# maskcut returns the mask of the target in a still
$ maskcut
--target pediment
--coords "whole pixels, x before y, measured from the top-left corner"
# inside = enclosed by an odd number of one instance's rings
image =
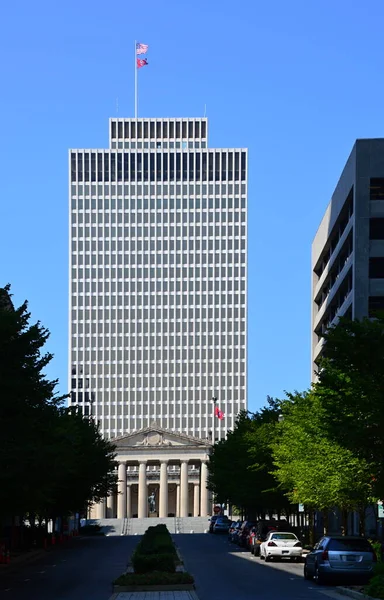
[[[210,447],[209,441],[164,429],[158,426],[150,426],[150,427],[115,438],[111,440],[117,449],[132,447],[138,448],[142,447],[153,448],[178,447],[182,446],[186,447]]]

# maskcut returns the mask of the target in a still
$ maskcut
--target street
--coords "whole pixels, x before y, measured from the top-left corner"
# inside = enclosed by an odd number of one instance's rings
[[[5,566],[0,571],[0,598],[10,600],[108,600],[112,593],[112,581],[125,570],[129,558],[138,541],[138,537],[126,537],[113,536],[109,537],[97,537],[81,538],[74,540],[72,548],[62,548],[49,553],[45,556],[29,564],[15,568],[11,566],[9,572]]]
[[[199,600],[267,600],[324,600],[331,598],[342,600],[346,598],[335,591],[334,587],[319,587],[303,579],[303,563],[276,562],[266,563],[227,541],[227,536],[217,536],[206,534],[195,534],[193,535],[179,535],[174,538],[180,550],[185,562],[186,569],[195,576],[196,590]]]
[[[227,536],[215,536],[207,534],[180,534],[173,537],[184,559],[186,568],[195,576],[196,590],[199,600],[252,600],[256,597],[260,600],[325,600],[329,598],[345,600],[345,596],[339,595],[332,586],[319,588],[303,579],[303,564],[280,562],[267,564],[227,541]],[[72,548],[61,548],[27,565],[0,570],[0,600],[108,600],[112,594],[111,581],[124,571],[129,558],[139,539],[135,536],[111,536],[79,539],[74,542]]]

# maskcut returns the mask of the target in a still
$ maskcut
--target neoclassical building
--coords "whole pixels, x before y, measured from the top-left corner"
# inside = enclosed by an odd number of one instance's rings
[[[211,514],[210,496],[207,487],[208,472],[207,465],[210,451],[212,447],[209,441],[183,434],[169,431],[158,426],[154,425],[144,429],[113,439],[117,449],[118,475],[118,493],[93,507],[90,516],[97,519],[108,518],[144,518],[151,514],[162,518],[169,517],[207,516]]]

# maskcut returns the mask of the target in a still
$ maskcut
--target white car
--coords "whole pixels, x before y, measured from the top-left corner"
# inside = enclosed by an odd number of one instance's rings
[[[301,542],[300,542],[295,534],[288,532],[278,532],[274,531],[269,533],[265,541],[261,543],[260,550],[260,558],[265,560],[267,562],[273,559],[286,557],[292,560],[301,560],[303,551]]]

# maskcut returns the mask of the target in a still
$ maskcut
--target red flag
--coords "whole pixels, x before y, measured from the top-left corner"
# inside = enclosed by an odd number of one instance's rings
[[[148,64],[148,63],[147,59],[137,59],[137,68],[142,68],[140,67],[147,66]]]
[[[220,420],[222,420],[224,419],[224,415],[223,411],[220,410],[218,406],[215,405],[215,409],[214,413],[216,417]]]

